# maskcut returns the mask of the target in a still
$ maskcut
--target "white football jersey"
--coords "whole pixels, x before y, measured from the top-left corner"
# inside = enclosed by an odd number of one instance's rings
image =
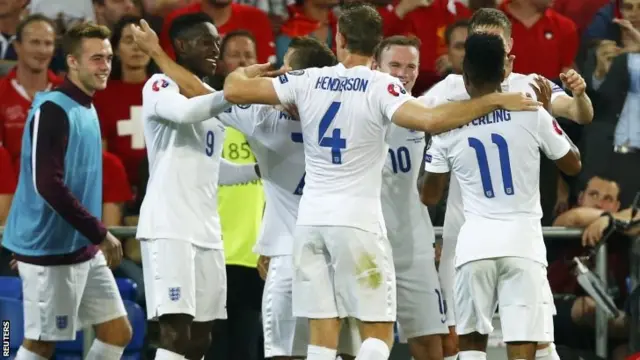
[[[143,111],[144,131],[149,163],[149,177],[146,194],[141,207],[136,237],[140,239],[156,239],[161,238],[188,241],[200,247],[222,249],[220,218],[218,214],[217,193],[220,162],[226,127],[215,117],[202,122],[187,124],[180,124],[161,117],[156,103],[175,104],[177,98],[181,97],[178,85],[164,74],[156,74],[149,79],[143,89]]]
[[[385,142],[385,136],[393,115],[398,108],[413,97],[409,96],[397,78],[360,65],[349,69],[340,64],[336,66],[294,71],[273,79],[274,87],[281,103],[296,105],[301,119],[306,167],[306,183],[298,214],[298,225],[325,226],[342,226],[353,227],[374,233],[385,233],[384,221],[381,206],[381,174],[388,148]]]
[[[533,112],[516,112],[500,109],[472,121],[469,125],[433,137],[425,158],[425,171],[433,173],[452,172],[459,182],[462,195],[465,221],[461,228],[456,249],[455,266],[474,260],[510,256],[528,258],[546,265],[546,249],[544,245],[540,220],[542,216],[539,188],[540,149],[552,160],[559,159],[570,151],[571,145],[555,120],[543,109]]]
[[[427,251],[434,252],[433,245],[435,238],[433,227],[429,215],[427,207],[422,204],[417,187],[417,181],[424,156],[425,143],[425,133],[407,129],[394,124],[390,126],[387,142],[389,146],[388,153],[383,171],[382,197],[382,207],[389,240],[392,246],[395,260],[412,259],[411,254]]]
[[[264,105],[237,105],[217,116],[225,125],[235,128],[244,134],[256,158],[259,165],[266,198],[266,203],[260,236],[254,249],[256,253],[267,256],[291,255],[293,247],[293,237],[300,200],[305,182],[305,172],[304,151],[302,141],[301,125],[299,121],[294,121],[289,115],[270,106]]]
[[[464,220],[461,192],[456,178],[452,176],[450,180],[443,230],[443,240],[449,242],[455,243]],[[452,100],[456,101],[469,99],[462,76],[453,74],[436,84],[424,94],[419,99],[429,106],[435,106],[447,101]],[[534,81],[536,74],[527,75],[516,73],[511,73],[502,84],[502,90],[506,92],[525,92],[531,95],[535,99],[536,95],[530,85],[535,83]],[[551,102],[552,103],[561,96],[568,96],[563,89],[558,86],[555,83],[548,81],[552,89]]]

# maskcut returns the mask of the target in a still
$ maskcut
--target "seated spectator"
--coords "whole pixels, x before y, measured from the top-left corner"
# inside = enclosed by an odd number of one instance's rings
[[[24,9],[29,1],[27,0],[6,0],[1,2],[0,3],[0,60],[17,60],[17,55],[14,48],[13,43],[17,36],[17,28],[21,18]]]
[[[115,26],[121,18],[127,15],[133,15],[137,12],[137,8],[132,0],[93,0],[93,6],[94,6],[96,22],[100,25],[106,26],[113,31]]]
[[[12,200],[17,186],[17,177],[18,171],[14,167],[10,154],[3,146],[0,146],[0,226],[4,225],[6,221],[11,205]]]
[[[54,53],[55,31],[51,20],[39,14],[27,16],[17,27],[16,38],[14,45],[18,55],[17,65],[6,77],[0,80],[0,136],[0,140],[9,152],[15,165],[20,155],[22,135],[28,112],[33,98],[36,92],[49,90],[53,87],[61,83],[61,79],[48,69]]]
[[[132,25],[139,23],[140,17],[124,16],[114,27],[111,41],[115,56],[113,61],[112,72],[106,89],[95,94],[94,103],[101,125],[102,136],[106,141],[107,150],[120,158],[125,167],[128,179],[134,184],[138,184],[138,173],[140,162],[146,155],[143,130],[142,115],[142,88],[151,74],[150,57],[140,50],[133,40]]]
[[[278,35],[276,39],[276,47],[277,63],[278,67],[282,65],[284,56],[289,47],[292,38],[300,36],[310,36],[323,42],[330,48],[335,48],[333,43],[335,37],[337,20],[333,13],[333,8],[339,4],[339,0],[297,0],[295,5],[289,6],[289,18],[281,27]]]
[[[557,294],[555,302],[558,314],[554,319],[554,324],[556,331],[556,342],[577,348],[591,348],[593,344],[593,332],[595,321],[595,301],[582,290],[572,272],[572,267],[567,260],[585,254],[585,249],[581,246],[563,243],[560,259],[549,264],[548,273],[549,280],[553,293]],[[585,189],[579,194],[577,206],[557,217],[552,225],[584,229],[595,223],[601,221],[603,212],[611,212],[613,216],[622,220],[629,220],[631,215],[631,208],[620,212],[620,203],[618,198],[620,189],[617,183],[604,177],[596,176],[589,180]],[[626,236],[621,235],[608,241],[609,293],[614,295],[614,299],[621,309],[627,296],[626,279],[629,273],[629,242]],[[609,321],[609,338],[626,339],[628,334],[626,319],[620,318]],[[636,229],[626,235],[633,236],[637,235],[640,231]],[[596,244],[583,242],[583,246],[592,246]]]
[[[258,62],[263,63],[268,61],[275,62],[275,47],[273,34],[268,15],[260,10],[250,6],[235,3],[230,0],[202,0],[202,1],[173,11],[166,16],[160,36],[160,42],[162,47],[169,56],[175,58],[175,53],[169,38],[169,29],[173,20],[183,14],[202,12],[209,16],[216,25],[219,35],[223,36],[228,33],[235,30],[246,30],[250,32],[256,40]]]

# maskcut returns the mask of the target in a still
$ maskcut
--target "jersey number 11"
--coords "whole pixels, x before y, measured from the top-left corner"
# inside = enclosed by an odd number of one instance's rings
[[[495,133],[491,133],[491,142],[496,145],[498,149],[499,159],[504,191],[506,195],[513,195],[514,193],[513,179],[510,165],[510,161],[508,145],[504,137]],[[484,194],[487,198],[495,198],[486,150],[484,145],[478,138],[468,137],[468,143],[475,151],[478,163]]]

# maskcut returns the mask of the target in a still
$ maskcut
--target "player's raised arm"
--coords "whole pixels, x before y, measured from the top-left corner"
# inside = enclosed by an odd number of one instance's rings
[[[224,98],[224,95],[219,91],[205,95],[198,96],[188,99],[180,93],[178,85],[170,78],[162,74],[156,74],[148,80],[143,89],[143,107],[157,116],[168,121],[183,124],[198,123],[212,118],[231,106]]]
[[[549,159],[553,160],[562,172],[570,176],[575,176],[581,171],[581,163],[580,154],[578,149],[564,132],[556,120],[543,109],[540,109],[538,113],[538,136],[540,143],[540,147]]]
[[[229,74],[225,80],[224,87],[224,91],[225,99],[234,104],[261,104],[276,105],[287,102],[281,100],[276,89],[276,80],[282,85],[289,83],[289,79],[296,77],[285,74],[286,69],[271,71],[271,64],[268,63],[264,64],[258,64],[243,68],[239,68]],[[279,75],[274,79],[262,76],[272,76]],[[304,70],[298,70],[294,73],[300,73],[304,74]],[[294,82],[291,82],[289,87],[294,86]]]
[[[260,174],[258,164],[254,163],[250,164],[237,164],[230,162],[221,157],[219,179],[218,183],[221,185],[231,185],[240,184],[260,179]]]
[[[423,162],[424,172],[419,190],[422,203],[428,206],[436,205],[440,200],[449,181],[450,173],[450,166],[446,154],[446,148],[442,139],[437,135],[432,137],[427,147]]]
[[[513,111],[534,111],[542,104],[521,93],[493,93],[474,99],[443,104],[433,108],[428,108],[419,101],[415,99],[407,101],[397,109],[391,118],[393,122],[402,127],[436,134],[460,127],[496,109],[501,108]]]

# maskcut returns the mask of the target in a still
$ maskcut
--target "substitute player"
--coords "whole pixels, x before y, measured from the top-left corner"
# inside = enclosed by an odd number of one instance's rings
[[[553,324],[551,318],[550,290],[546,276],[546,254],[540,221],[542,215],[539,196],[539,149],[555,162],[561,170],[569,175],[576,175],[581,169],[579,153],[555,121],[543,108],[536,112],[514,112],[498,110],[474,120],[469,125],[434,137],[425,157],[425,188],[430,190],[433,197],[441,196],[451,170],[460,183],[466,220],[461,228],[456,249],[456,274],[454,294],[455,303],[456,331],[460,337],[460,359],[486,359],[487,336],[493,329],[491,323],[498,302],[501,322],[509,358],[534,360],[537,342],[550,342],[553,338]],[[487,34],[471,34],[465,42],[464,81],[471,98],[497,91],[504,78],[504,43],[499,36]]]
[[[422,131],[437,132],[460,126],[500,105],[518,109],[536,109],[538,104],[521,94],[501,94],[433,109],[426,108],[408,94],[398,79],[370,69],[373,54],[382,34],[382,21],[376,10],[368,5],[351,2],[340,14],[336,38],[337,52],[341,65],[288,73],[273,79],[255,77],[242,67],[227,76],[224,88],[225,98],[233,103],[296,104],[299,113],[303,131],[306,168],[305,188],[299,209],[293,256],[295,272],[293,290],[294,316],[310,318],[310,344],[306,355],[309,360],[335,359],[341,317],[354,317],[361,321],[360,333],[363,340],[357,359],[387,359],[393,340],[393,323],[396,317],[395,274],[381,208],[381,173],[387,153],[384,137],[390,123]]]
[[[160,321],[160,347],[155,355],[157,360],[182,359],[201,359],[209,346],[213,319],[226,319],[226,277],[220,225],[217,209],[217,183],[236,183],[249,181],[258,178],[252,164],[235,171],[220,170],[222,145],[224,140],[224,125],[214,117],[230,106],[219,92],[188,99],[181,94],[178,85],[164,74],[156,74],[149,79],[143,89],[143,112],[144,130],[150,169],[150,176],[146,194],[141,208],[137,237],[142,240],[142,257],[148,317]],[[219,47],[219,38],[216,28],[204,14],[188,14],[174,20],[170,31],[179,63],[201,79],[214,74]]]
[[[445,305],[435,264],[435,255],[434,248],[435,236],[427,208],[420,201],[416,185],[424,155],[425,141],[425,134],[391,124],[387,138],[389,146],[388,154],[383,171],[382,196],[382,208],[389,239],[393,252],[393,257],[396,273],[398,320],[401,341],[408,341],[411,354],[414,360],[443,359],[441,335],[447,334]],[[384,39],[379,45],[375,54],[374,68],[398,78],[410,94],[418,74],[420,41],[416,37],[394,36]]]
[[[98,119],[92,104],[92,97],[96,90],[105,89],[111,68],[112,50],[109,41],[110,32],[107,28],[89,23],[82,23],[65,32],[63,46],[69,71],[66,81],[57,89],[36,95],[29,113],[22,142],[20,178],[3,236],[3,246],[15,254],[23,289],[25,339],[16,356],[17,360],[33,360],[48,359],[54,354],[55,342],[75,340],[77,331],[86,325],[94,325],[96,337],[87,355],[88,360],[100,359],[119,360],[132,335],[130,324],[113,275],[108,266],[116,267],[123,256],[120,241],[109,233],[100,221],[102,214],[102,144]]]
[[[513,56],[505,63],[506,77],[501,86],[503,91],[525,91],[535,98],[539,92],[533,92],[531,85],[536,83],[543,96],[550,97],[550,113],[555,116],[566,117],[580,124],[589,124],[593,117],[593,108],[590,100],[585,91],[586,87],[584,79],[576,72],[572,70],[560,75],[565,87],[572,92],[573,97],[566,94],[560,87],[545,79],[540,80],[536,75],[525,75],[511,72]],[[453,295],[454,261],[456,241],[460,228],[464,222],[462,203],[459,186],[455,177],[451,177],[447,201],[447,208],[443,230],[443,245],[439,268],[440,281],[447,306],[447,322],[452,330],[455,325]],[[504,40],[505,50],[509,53],[513,44],[511,36],[511,23],[507,16],[500,10],[489,8],[482,8],[475,12],[469,24],[469,33],[489,33],[498,35]],[[436,103],[450,95],[459,98],[466,92],[462,75],[450,75],[435,85],[424,95],[420,99],[427,105]],[[553,344],[539,344],[538,359],[555,360],[559,359]],[[455,334],[445,344],[445,356],[455,356]],[[430,206],[434,199],[424,199]]]

